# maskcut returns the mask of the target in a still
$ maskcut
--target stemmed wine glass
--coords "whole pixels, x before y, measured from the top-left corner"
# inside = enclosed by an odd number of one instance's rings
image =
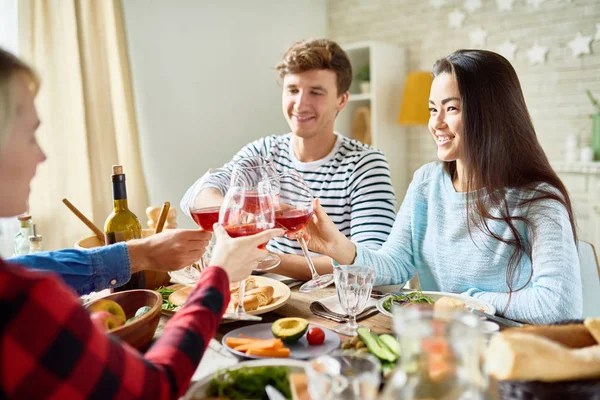
[[[231,237],[237,237],[253,235],[271,228],[275,227],[275,216],[273,206],[273,194],[269,191],[260,186],[256,188],[249,189],[243,185],[239,186],[231,187],[226,194],[219,213],[219,222]],[[246,313],[244,306],[245,279],[239,282],[238,304],[234,313],[226,313],[223,318],[227,319],[240,320],[261,321],[261,317],[251,315]],[[258,247],[263,249],[266,243]]]
[[[213,232],[213,226],[218,220],[220,205],[209,205],[204,202],[201,193],[206,183],[209,178],[214,178],[221,174],[227,183],[229,171],[221,168],[212,168],[207,171],[193,186],[184,197],[181,204],[182,210],[188,210],[191,217],[199,228],[208,232]],[[171,277],[182,283],[189,284],[195,284],[199,278],[200,272],[192,266],[188,266],[180,270],[168,272]],[[210,259],[211,247],[214,241],[214,236],[202,257],[197,262],[200,266],[200,270],[203,270],[205,266],[205,261]]]
[[[341,266],[334,266],[334,272],[337,296],[341,306],[348,315],[348,319],[347,323],[336,326],[333,330],[341,334],[348,336],[357,336],[356,330],[359,326],[356,321],[356,315],[363,311],[369,299],[375,278],[375,268],[371,266],[349,266],[345,265]]]
[[[252,208],[258,197],[258,188],[263,182],[276,176],[276,171],[271,159],[260,156],[250,156],[239,159],[234,165],[231,173],[230,184],[231,187],[245,187],[245,207]],[[266,271],[277,267],[281,261],[277,255],[270,253],[265,259],[261,260],[254,271]],[[276,204],[279,193],[279,183],[273,180],[269,186],[263,186],[262,190],[267,190],[274,200],[272,204]]]
[[[334,282],[334,278],[333,274],[318,275],[310,255],[306,242],[304,229],[313,214],[313,197],[307,184],[299,173],[295,170],[288,170],[267,180],[263,185],[279,185],[279,195],[278,202],[275,209],[276,226],[284,229],[289,233],[294,233],[298,242],[301,247],[312,275],[312,279],[302,285],[299,289],[300,292],[309,292],[326,287]]]

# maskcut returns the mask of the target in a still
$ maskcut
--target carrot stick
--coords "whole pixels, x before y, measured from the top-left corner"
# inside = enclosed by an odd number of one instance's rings
[[[250,343],[254,341],[253,339],[227,337],[225,342],[228,347],[234,348],[238,346]]]
[[[290,349],[283,347],[284,348],[272,349],[268,349],[252,348],[248,350],[246,354],[255,356],[270,357],[286,358],[290,356]]]
[[[234,348],[234,350],[244,352],[252,348],[265,349],[277,349],[283,347],[283,342],[279,339],[271,339],[269,340],[253,341],[247,344],[243,344]]]
[[[250,339],[255,340],[264,340],[266,339],[262,339],[251,337],[249,336],[244,334],[240,334],[240,338]]]

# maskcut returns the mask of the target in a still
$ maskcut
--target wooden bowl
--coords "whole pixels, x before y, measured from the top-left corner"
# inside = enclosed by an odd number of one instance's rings
[[[140,307],[147,306],[151,307],[150,311],[133,321],[108,332],[109,333],[118,337],[132,346],[141,351],[146,350],[152,342],[153,337],[159,322],[162,308],[162,297],[160,293],[150,290],[141,289],[139,290],[132,290],[114,293],[110,295],[95,300],[85,304],[86,308],[102,300],[111,300],[116,302],[123,308],[127,319],[132,318]]]
[[[158,271],[146,270],[144,272],[146,280],[146,288],[151,289],[155,289],[161,286],[167,286],[170,281],[170,277],[168,273],[163,271]],[[105,243],[99,240],[97,236],[90,236],[75,242],[74,247],[78,249],[89,249],[106,245]],[[144,238],[150,236],[155,233],[153,229],[142,229],[142,236]]]

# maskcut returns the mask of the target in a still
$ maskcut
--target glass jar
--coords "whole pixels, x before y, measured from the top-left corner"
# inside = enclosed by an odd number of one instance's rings
[[[35,254],[43,251],[42,244],[42,235],[37,234],[36,227],[34,223],[32,229],[33,230],[32,235],[28,237],[29,243],[29,254]]]
[[[381,367],[377,358],[370,354],[360,353],[351,353],[336,351],[330,354],[324,355],[310,361],[305,368],[308,379],[308,390],[312,399],[329,400],[375,400],[379,390]]]
[[[394,308],[394,328],[399,337],[401,348],[401,359],[381,396],[382,400],[400,399],[411,400],[415,399],[474,400],[487,399],[487,380],[483,372],[481,358],[484,346],[484,340],[477,316],[464,312],[436,315],[432,307],[409,306]]]
[[[18,256],[25,255],[29,254],[30,250],[29,236],[33,235],[33,223],[32,218],[30,214],[23,214],[17,217],[20,223],[20,227],[19,232],[15,235],[14,239],[13,250],[13,256]]]

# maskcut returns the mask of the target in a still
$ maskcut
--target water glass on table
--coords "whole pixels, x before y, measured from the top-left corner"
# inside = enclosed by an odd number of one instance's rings
[[[348,323],[336,326],[333,330],[338,333],[349,336],[356,336],[358,325],[355,317],[363,311],[370,297],[371,292],[375,279],[375,268],[370,266],[355,266],[339,265],[334,267],[334,275],[337,295],[342,308],[348,315]]]
[[[324,355],[310,361],[305,369],[308,379],[308,389],[312,399],[335,400],[373,400],[377,398],[380,382],[380,363],[378,359],[369,353],[356,353],[350,354],[337,351],[331,354]]]

